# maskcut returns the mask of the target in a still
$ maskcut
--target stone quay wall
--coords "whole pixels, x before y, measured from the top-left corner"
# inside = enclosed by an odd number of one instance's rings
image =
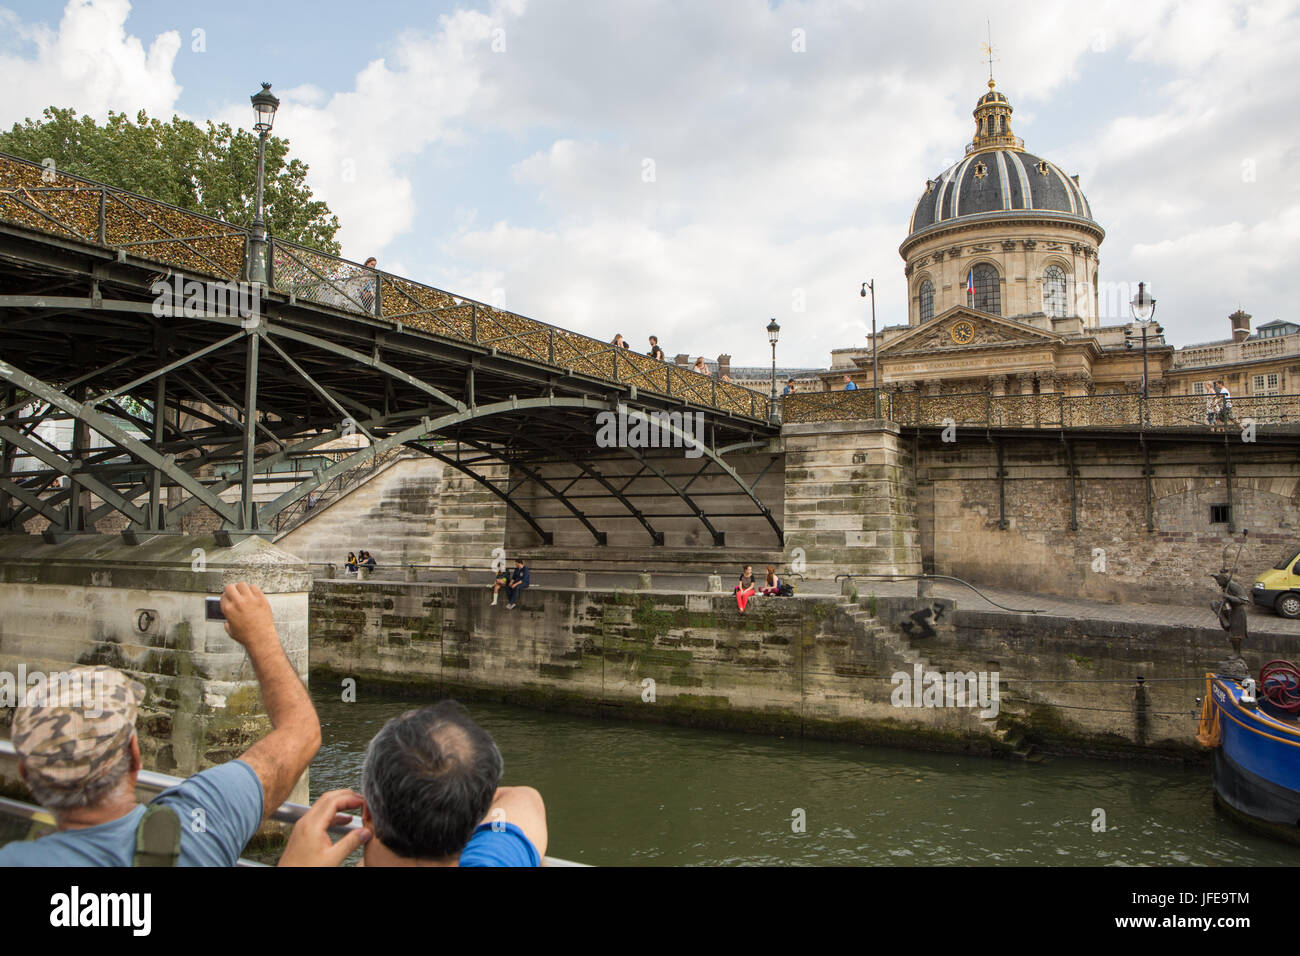
[[[431,699],[447,694],[606,717],[982,754],[1023,752],[1027,743],[1041,751],[1091,755],[1196,758],[1194,708],[1205,670],[1218,658],[1222,637],[1193,638],[1177,627],[1156,634],[1133,625],[1096,632],[1051,621],[1026,621],[1006,634],[995,620],[948,616],[931,639],[909,639],[899,624],[925,602],[871,598],[865,590],[849,599],[826,595],[759,600],[741,617],[730,594],[530,588],[518,608],[491,607],[489,588],[434,584],[319,580],[312,590],[310,664],[317,683],[355,680],[357,694],[375,686]],[[1002,709],[986,718],[974,707],[894,707],[894,673],[913,674],[926,671],[999,672]],[[1183,679],[1137,690],[1135,675]]]

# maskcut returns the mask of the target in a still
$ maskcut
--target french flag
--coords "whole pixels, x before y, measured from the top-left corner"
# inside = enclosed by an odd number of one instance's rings
[[[973,296],[976,292],[973,281],[973,267],[968,274],[968,279],[967,294]]]

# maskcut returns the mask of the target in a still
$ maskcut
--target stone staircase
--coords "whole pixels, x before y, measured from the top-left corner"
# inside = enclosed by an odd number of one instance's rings
[[[397,458],[338,497],[316,507],[305,520],[273,539],[277,546],[309,562],[343,564],[349,551],[369,550],[381,567],[402,564],[436,564],[433,542],[440,512],[444,465],[435,459],[420,456]]]
[[[842,594],[836,606],[857,625],[858,630],[878,645],[886,647],[907,669],[919,665],[923,672],[933,670],[943,671],[949,669],[940,665],[932,665],[929,659],[921,654],[902,633],[881,623],[864,605],[863,598],[856,601]],[[1010,757],[1032,763],[1040,762],[1044,759],[1025,738],[1013,719],[1024,714],[1021,710],[1004,699],[999,700],[999,717],[978,718],[988,734],[1008,748]],[[999,726],[1000,717],[1013,717],[1012,726]]]

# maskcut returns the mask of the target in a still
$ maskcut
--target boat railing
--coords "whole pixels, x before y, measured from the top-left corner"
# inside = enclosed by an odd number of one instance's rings
[[[10,798],[0,796],[0,815],[40,824],[55,825],[54,817],[41,807]],[[148,799],[183,782],[184,778],[142,769],[137,776],[136,795]],[[268,819],[292,825],[308,811],[309,805],[286,801],[273,811]],[[0,776],[16,776],[17,753],[10,741],[0,739],[0,771],[5,771],[12,767],[12,774],[1,772]],[[342,834],[362,826],[361,817],[355,817],[347,825],[329,827],[331,833]],[[547,856],[544,860],[544,866],[586,866],[583,864]],[[235,865],[249,867],[264,866],[264,864],[242,858]]]

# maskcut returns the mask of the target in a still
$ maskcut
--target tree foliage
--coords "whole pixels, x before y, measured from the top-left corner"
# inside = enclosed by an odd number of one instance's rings
[[[165,123],[140,111],[133,122],[125,113],[110,112],[103,126],[73,110],[47,106],[40,121],[29,119],[0,134],[0,150],[39,163],[52,159],[57,170],[101,182],[245,227],[252,223],[256,201],[257,136],[253,132],[207,121],[206,129],[176,116]],[[308,166],[298,159],[288,159],[289,141],[272,135],[266,143],[264,204],[266,225],[271,235],[337,255],[341,251],[335,238],[340,222],[323,201],[315,200],[305,182]]]

